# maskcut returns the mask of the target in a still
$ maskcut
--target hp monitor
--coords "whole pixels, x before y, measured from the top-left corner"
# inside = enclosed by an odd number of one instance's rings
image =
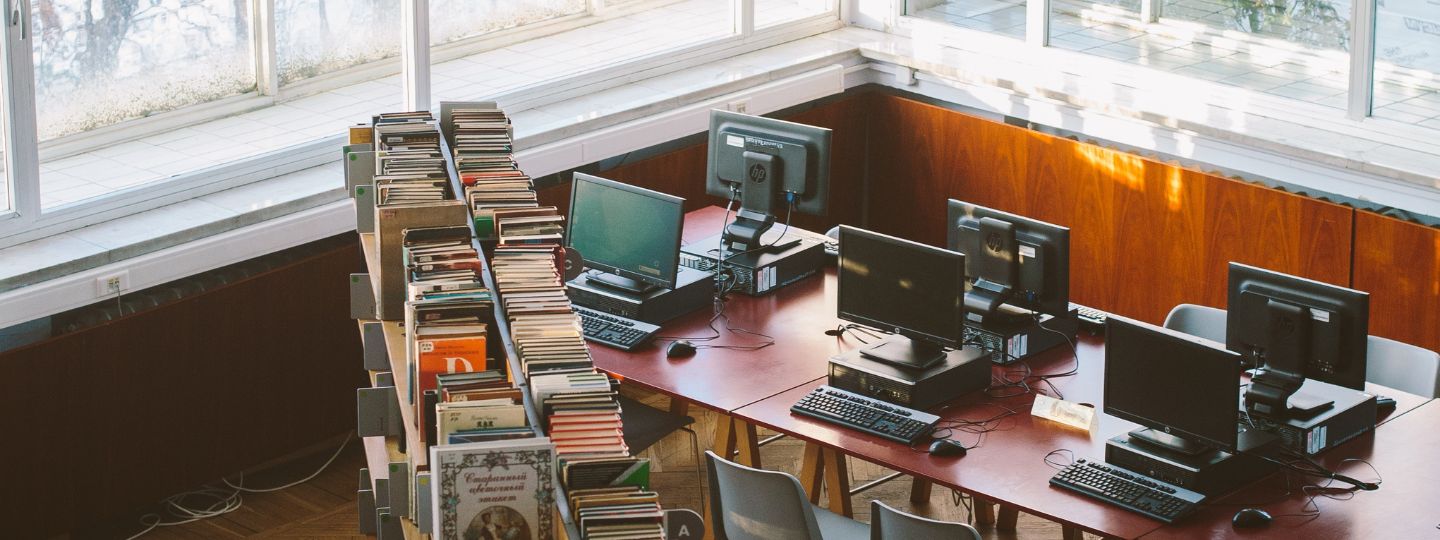
[[[1131,438],[1172,450],[1193,455],[1211,448],[1234,452],[1237,444],[1237,408],[1240,398],[1241,356],[1218,343],[1111,314],[1106,329],[1104,388],[1104,413],[1142,425],[1144,429],[1130,432]]]
[[[682,198],[582,173],[574,173],[566,244],[580,252],[588,268],[604,273],[589,276],[589,281],[634,292],[644,292],[655,287],[673,289],[675,285],[684,215]]]
[[[1033,311],[1062,317],[1069,309],[1069,229],[1064,227],[969,203],[951,199],[948,203],[947,248],[966,254],[966,275],[969,281],[964,300],[969,318],[978,322],[1030,316]],[[1008,314],[1001,308],[1008,305],[1012,308]]]
[[[827,210],[831,130],[773,119],[712,109],[709,130],[706,190],[709,195],[741,201],[735,221],[727,225],[723,237],[727,250],[738,252],[771,248],[760,239],[774,223],[777,211],[784,209],[787,215],[796,210],[809,214],[823,215]]]
[[[840,226],[837,308],[839,318],[898,334],[893,337],[861,349],[863,356],[907,367],[924,368],[945,359],[945,347],[959,347],[963,339],[963,313],[962,304],[965,256],[956,252],[847,226]]]

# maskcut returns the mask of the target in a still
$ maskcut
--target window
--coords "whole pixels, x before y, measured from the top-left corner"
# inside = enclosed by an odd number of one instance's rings
[[[799,38],[819,30],[819,25],[786,24],[838,13],[835,0],[756,0],[756,20],[737,25],[734,0],[429,0],[429,24],[407,32],[402,0],[31,0],[28,12],[13,12],[23,20],[4,26],[11,43],[30,41],[30,50],[3,49],[10,80],[17,80],[9,118],[0,118],[0,148],[5,135],[20,133],[0,165],[0,212],[14,214],[0,221],[0,248],[43,234],[51,234],[335,160],[333,142],[346,125],[366,121],[371,114],[417,106],[402,103],[407,86],[438,101],[484,99],[525,88],[523,108],[546,109],[574,96],[576,83],[601,90],[634,79],[634,72],[655,76],[697,57],[748,52],[775,40],[746,42],[736,29],[767,25],[767,36]],[[405,39],[431,45],[432,65],[402,71]],[[561,111],[536,112],[541,121],[567,118]]]
[[[1374,116],[1440,129],[1440,6],[1433,1],[1421,0],[1386,0],[1377,7],[1375,37]]]
[[[44,141],[248,92],[256,87],[248,0],[33,0],[35,87],[40,141]]]
[[[907,14],[919,18],[1021,39],[1025,39],[1026,9],[1026,0],[906,0],[905,9]]]
[[[0,216],[15,207],[11,199],[15,192],[10,184],[10,177],[8,173],[6,159],[9,150],[6,141],[6,135],[8,123],[4,121],[3,106],[0,106]],[[5,96],[4,77],[0,77],[0,96]]]
[[[787,22],[803,19],[828,12],[832,9],[833,3],[828,0],[755,0],[755,28],[764,28]]]
[[[282,86],[374,61],[399,56],[402,36],[400,9],[400,2],[393,0],[275,0],[276,48],[279,82]]]

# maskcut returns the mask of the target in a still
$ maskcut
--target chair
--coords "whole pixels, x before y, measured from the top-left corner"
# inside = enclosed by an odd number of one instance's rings
[[[623,429],[623,438],[633,455],[637,455],[676,431],[683,431],[689,434],[694,455],[697,486],[703,481],[702,462],[697,434],[689,427],[696,422],[693,417],[659,409],[622,395],[617,400],[620,404]],[[705,504],[702,491],[701,508]]]
[[[1220,343],[1226,343],[1227,314],[1225,310],[1211,307],[1191,304],[1179,304],[1170,311],[1163,324],[1165,328],[1178,331]]]
[[[865,539],[868,534],[864,524],[810,504],[798,480],[787,473],[756,469],[733,463],[707,450],[712,529],[716,540],[824,540]]]
[[[1433,351],[1416,346],[1381,337],[1370,335],[1367,340],[1366,377],[1367,381],[1429,398],[1440,397],[1440,355]]]
[[[981,536],[975,528],[967,524],[939,521],[912,515],[895,509],[877,500],[871,500],[870,540],[980,540]]]

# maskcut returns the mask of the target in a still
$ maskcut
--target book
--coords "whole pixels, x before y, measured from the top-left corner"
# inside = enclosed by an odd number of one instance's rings
[[[483,538],[549,540],[555,539],[558,526],[554,509],[556,489],[554,447],[547,438],[530,438],[434,446],[430,450],[432,517],[435,538],[446,540],[466,540]]]

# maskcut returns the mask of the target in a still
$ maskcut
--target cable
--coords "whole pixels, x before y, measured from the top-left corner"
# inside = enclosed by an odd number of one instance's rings
[[[228,479],[222,478],[222,482],[230,489],[206,486],[199,489],[175,494],[160,500],[161,511],[169,515],[164,517],[158,512],[153,512],[142,515],[139,520],[144,529],[126,539],[134,540],[147,534],[160,527],[177,526],[223,515],[239,510],[243,505],[243,492],[255,493],[272,492],[295,486],[313,479],[328,468],[335,460],[356,434],[352,430],[333,455],[313,473],[300,480],[277,487],[260,489],[243,487],[243,472],[241,476],[241,485],[232,484]],[[207,498],[213,501],[209,505],[202,508],[191,507],[186,504],[191,498]],[[171,521],[166,521],[166,517],[176,518]]]

